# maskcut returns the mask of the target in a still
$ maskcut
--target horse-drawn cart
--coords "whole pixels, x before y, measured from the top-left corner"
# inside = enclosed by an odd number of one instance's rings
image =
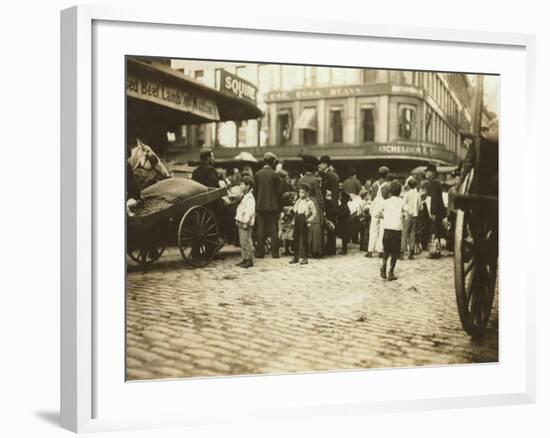
[[[462,165],[461,181],[459,193],[455,199],[457,214],[455,228],[455,288],[458,311],[463,329],[472,336],[478,336],[484,333],[490,317],[497,285],[499,219],[498,176],[499,150],[497,119],[486,132],[480,134],[479,123],[474,129],[475,135],[467,156]]]
[[[220,230],[215,212],[221,199],[227,192],[225,188],[215,189],[205,187],[191,180],[179,179],[173,179],[160,182],[143,191],[143,201],[127,218],[127,254],[135,262],[145,267],[159,259],[167,246],[178,246],[183,259],[193,267],[202,267],[207,265],[221,247]],[[164,196],[162,184],[178,184],[185,189],[190,187],[199,188],[199,193],[194,193],[189,196],[173,196],[172,192]]]

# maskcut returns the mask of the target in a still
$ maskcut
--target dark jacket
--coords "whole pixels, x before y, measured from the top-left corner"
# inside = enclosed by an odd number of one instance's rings
[[[270,167],[266,165],[254,175],[255,183],[254,193],[256,201],[256,212],[279,212],[281,209],[281,180],[278,174]]]
[[[208,187],[218,188],[219,186],[218,174],[213,166],[207,163],[200,163],[197,168],[193,171],[192,176],[193,180]]]
[[[429,181],[428,180],[426,187],[427,193],[431,198],[430,210],[431,214],[440,219],[446,216],[446,209],[444,205],[441,186],[440,182],[435,178]]]
[[[353,224],[350,211],[346,201],[339,205],[337,211],[337,216],[338,220],[337,225],[337,235],[343,239],[349,241],[352,236]]]
[[[327,214],[335,213],[338,207],[338,201],[340,197],[339,190],[339,177],[333,170],[329,169],[324,173],[322,175],[321,190]],[[330,200],[326,199],[327,191],[331,191]]]
[[[356,178],[348,177],[343,183],[343,190],[350,194],[354,194],[358,195],[362,189],[362,185],[358,179]]]

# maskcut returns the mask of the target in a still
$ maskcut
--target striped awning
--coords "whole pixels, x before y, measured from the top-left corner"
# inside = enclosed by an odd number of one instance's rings
[[[295,125],[295,129],[296,128],[303,130],[308,130],[315,131],[317,130],[316,109],[314,108],[305,108],[302,112]]]

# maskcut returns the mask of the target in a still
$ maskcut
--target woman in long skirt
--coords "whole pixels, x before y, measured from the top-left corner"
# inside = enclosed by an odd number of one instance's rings
[[[309,250],[311,257],[318,258],[323,256],[324,240],[323,226],[324,210],[324,206],[323,199],[319,182],[313,173],[317,168],[317,158],[309,155],[302,156],[304,163],[305,174],[299,179],[298,184],[305,183],[311,188],[309,194],[310,199],[312,200],[318,213],[309,230]]]

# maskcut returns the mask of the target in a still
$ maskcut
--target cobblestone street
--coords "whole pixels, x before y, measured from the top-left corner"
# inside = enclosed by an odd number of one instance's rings
[[[128,380],[143,379],[294,372],[486,362],[498,361],[498,295],[495,301],[486,337],[473,341],[461,328],[455,301],[452,257],[430,260],[421,255],[414,261],[399,261],[396,269],[397,281],[389,282],[379,279],[379,258],[366,259],[353,244],[348,255],[310,261],[309,265],[288,265],[289,257],[257,259],[255,268],[245,270],[234,265],[240,258],[235,247],[224,248],[225,260],[216,260],[202,270],[188,267],[182,259],[177,248],[168,248],[162,258],[144,272],[132,262],[128,261],[127,296],[127,376]]]

